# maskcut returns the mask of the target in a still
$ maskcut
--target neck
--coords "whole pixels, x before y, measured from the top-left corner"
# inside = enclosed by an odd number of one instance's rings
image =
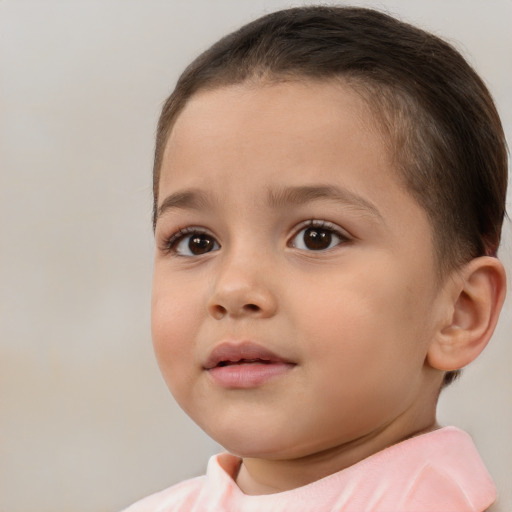
[[[407,439],[439,428],[436,422],[434,413],[430,417],[422,419],[421,423],[416,422],[407,429],[399,422],[394,422],[368,434],[331,448],[298,458],[281,460],[276,460],[260,458],[244,458],[235,482],[245,494],[254,495],[271,494],[281,492],[303,486],[340,471],[392,445]]]

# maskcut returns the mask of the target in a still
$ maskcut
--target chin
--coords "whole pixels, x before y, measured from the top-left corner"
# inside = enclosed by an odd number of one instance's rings
[[[236,438],[230,437],[229,439],[217,440],[227,451],[242,458],[274,458],[278,448],[279,444],[277,440],[273,442],[262,438],[249,438],[244,436],[238,437]]]
[[[298,439],[295,441],[288,436],[283,437],[282,432],[281,435],[265,436],[262,435],[249,437],[225,439],[225,443],[218,439],[217,440],[226,451],[241,458],[250,458],[272,460],[291,460],[298,459],[309,456],[316,451],[319,447],[301,444]]]
[[[285,443],[290,440],[282,439],[282,435],[276,435],[276,433],[246,433],[244,435],[239,432],[221,435],[207,431],[207,434],[222,446],[227,451],[232,454],[242,458],[256,458],[273,459],[288,458],[288,452],[293,449],[287,450]]]

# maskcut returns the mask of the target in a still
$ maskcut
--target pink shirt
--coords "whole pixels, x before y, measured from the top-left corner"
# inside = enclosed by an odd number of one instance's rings
[[[276,494],[253,496],[243,494],[233,479],[241,459],[226,453],[210,458],[206,475],[183,482],[146,498],[128,508],[124,512],[168,512],[172,511],[201,512],[298,512],[303,511],[346,512],[483,512],[496,498],[495,487],[469,435],[456,427],[447,427],[403,441],[371,456],[348,468],[305,486]]]

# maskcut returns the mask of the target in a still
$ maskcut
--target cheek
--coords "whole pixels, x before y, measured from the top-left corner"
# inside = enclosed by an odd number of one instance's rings
[[[422,337],[426,338],[425,317],[428,313],[424,304],[418,303],[417,295],[407,288],[408,279],[400,273],[381,272],[373,265],[375,272],[368,271],[347,273],[318,288],[318,280],[315,284],[319,293],[308,293],[309,301],[302,306],[302,312],[297,320],[312,361],[317,359],[330,368],[357,381],[370,382],[374,379],[385,377],[395,380],[401,375],[405,378],[422,366],[424,359]]]
[[[156,284],[153,288],[152,294],[151,325],[154,350],[161,371],[172,392],[189,375],[184,369],[194,364],[194,345],[195,327],[198,323],[198,311],[191,296],[183,292],[180,287],[167,287]]]
[[[420,377],[425,356],[419,348],[415,330],[410,326],[411,307],[407,303],[405,291],[395,284],[393,288],[389,282],[375,278],[370,281],[376,288],[367,283],[344,280],[334,293],[324,295],[320,302],[311,300],[303,315],[304,322],[296,327],[301,331],[301,340],[306,348],[304,354],[309,362],[308,368],[312,375],[319,376],[312,381],[317,406],[325,411],[325,428],[337,429],[341,423],[348,436],[357,436],[360,431],[370,432],[375,425],[395,417],[411,402],[421,382]]]

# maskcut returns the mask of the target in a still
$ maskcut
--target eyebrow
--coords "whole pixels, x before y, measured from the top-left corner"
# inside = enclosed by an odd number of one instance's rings
[[[273,208],[283,208],[300,205],[319,200],[329,200],[343,203],[366,212],[383,221],[382,215],[373,203],[359,195],[344,188],[340,188],[329,185],[311,185],[309,186],[295,186],[268,190],[268,203]],[[213,202],[209,194],[199,189],[188,189],[171,194],[165,198],[157,210],[157,219],[171,209],[179,209],[198,210],[211,208]]]
[[[187,190],[181,191],[171,194],[164,199],[162,203],[158,208],[156,217],[158,218],[163,215],[167,211],[173,209],[193,209],[198,210],[210,207],[212,202],[208,194],[198,189],[189,189]]]
[[[312,186],[300,186],[288,187],[276,190],[269,190],[269,202],[272,207],[279,208],[298,205],[318,200],[329,200],[343,203],[369,213],[383,221],[383,217],[377,208],[372,202],[353,192],[344,188],[340,188],[329,185],[314,185]]]

